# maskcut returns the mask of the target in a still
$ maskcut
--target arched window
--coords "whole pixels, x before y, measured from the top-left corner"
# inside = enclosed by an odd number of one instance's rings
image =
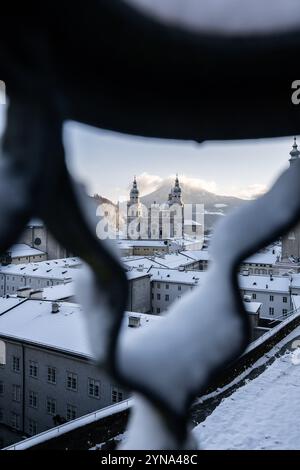
[[[5,365],[6,363],[6,345],[4,341],[0,340],[0,365]]]

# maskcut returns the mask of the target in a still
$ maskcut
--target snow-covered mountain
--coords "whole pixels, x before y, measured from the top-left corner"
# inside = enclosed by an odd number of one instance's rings
[[[205,226],[206,230],[211,228],[219,218],[227,214],[232,210],[247,202],[248,201],[235,197],[218,195],[203,189],[188,185],[189,184],[180,183],[182,190],[182,199],[185,204],[189,204],[193,203],[198,204],[204,204],[205,214]],[[169,180],[161,184],[156,190],[140,198],[141,202],[147,206],[150,206],[153,202],[160,203],[166,202],[171,188]]]

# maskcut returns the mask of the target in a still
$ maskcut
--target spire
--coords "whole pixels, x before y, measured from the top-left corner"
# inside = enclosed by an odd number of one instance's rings
[[[136,176],[134,175],[133,183],[132,184],[132,188],[130,192],[130,201],[137,204],[139,196],[139,191],[137,185]]]
[[[294,142],[293,147],[290,153],[290,157],[292,157],[288,160],[290,161],[290,165],[296,161],[294,160],[298,160],[300,156],[300,151],[298,149],[297,140],[296,135],[294,138]]]
[[[181,204],[182,203],[181,198],[181,188],[179,182],[178,174],[176,172],[175,184],[171,189],[171,191],[169,195],[169,197],[168,204],[177,203]]]

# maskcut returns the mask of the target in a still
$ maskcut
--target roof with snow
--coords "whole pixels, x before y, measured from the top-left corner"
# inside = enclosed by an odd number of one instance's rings
[[[200,284],[203,277],[207,275],[204,271],[182,271],[170,269],[160,268],[161,269],[156,268],[152,268],[148,271],[151,276],[151,280],[154,281],[172,283],[176,283],[192,285],[195,284],[195,285]]]
[[[270,276],[256,275],[239,275],[238,277],[240,289],[248,290],[267,291],[274,292],[289,293],[290,282],[289,277]]]
[[[67,282],[67,283],[46,287],[41,290],[41,296],[43,300],[59,301],[73,296],[75,295],[75,286],[74,282]],[[32,296],[34,299],[34,292]]]
[[[12,258],[23,257],[37,256],[41,255],[45,255],[45,252],[42,251],[35,248],[33,248],[25,244],[13,244],[9,250],[8,250],[11,255]]]
[[[139,240],[141,239],[135,240],[130,239],[126,239],[124,240],[117,240],[116,244],[119,245],[124,246],[122,245],[133,247],[133,246],[140,247],[166,247],[173,243],[170,242],[172,241],[165,240],[167,241],[161,240],[152,239],[148,240]]]
[[[262,305],[263,304],[259,302],[255,302],[249,301],[251,302],[245,301],[243,302],[244,306],[244,307],[247,313],[254,314],[258,314],[259,310]]]
[[[130,280],[128,281],[134,280],[139,278],[148,277],[150,278],[150,274],[148,273],[146,269],[142,268],[144,269],[131,269],[131,270],[126,272],[127,279]]]
[[[206,261],[210,260],[210,256],[208,250],[204,249],[200,250],[194,250],[188,251],[185,255],[195,260],[196,261]]]
[[[152,266],[161,267],[161,264],[159,264],[150,257],[131,256],[129,257],[122,257],[123,264],[128,268],[144,268],[148,269],[152,267]]]
[[[243,263],[260,264],[264,264],[271,265],[275,264],[278,258],[279,254],[275,251],[274,255],[271,250],[269,252],[269,250],[265,252],[260,252],[255,254],[250,257],[246,258]]]
[[[73,273],[72,268],[80,266],[81,262],[79,258],[64,258],[66,259],[51,260],[31,263],[21,264],[11,264],[7,266],[0,266],[0,274],[10,275],[17,275],[44,278],[63,279],[70,279]]]
[[[86,331],[86,325],[83,311],[80,305],[75,303],[63,302],[59,304],[59,313],[52,313],[52,302],[41,300],[2,298],[0,304],[2,314],[0,314],[0,337],[13,339],[55,349],[73,354],[80,355],[90,358],[92,354],[90,343]],[[128,318],[132,316],[140,318],[140,326],[145,327],[149,324],[155,321],[161,321],[162,317],[133,312],[125,312],[123,328],[128,327]]]

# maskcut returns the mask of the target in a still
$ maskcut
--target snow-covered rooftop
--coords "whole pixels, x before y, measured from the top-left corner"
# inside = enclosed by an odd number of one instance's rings
[[[196,261],[208,261],[210,260],[210,256],[208,250],[204,249],[202,250],[194,250],[188,251],[185,255],[192,259]]]
[[[140,269],[131,269],[131,270],[126,272],[127,279],[130,281],[136,279],[141,278],[146,276],[150,277],[146,269],[138,270]]]
[[[132,247],[136,246],[137,247],[167,247],[172,243],[171,241],[157,240],[153,239],[141,240],[140,239],[136,240],[128,239],[124,239],[126,240],[119,240],[117,241],[117,245],[123,246],[123,245]]]
[[[272,276],[274,277],[258,275],[260,276],[250,275],[239,275],[238,277],[240,289],[249,290],[267,291],[276,292],[288,293],[289,291],[290,281],[288,277]]]
[[[75,295],[75,287],[74,282],[67,282],[67,283],[46,287],[42,289],[41,294],[43,300],[47,300],[51,301],[62,300],[71,297]],[[34,299],[34,294],[33,297]]]
[[[190,284],[188,285],[196,284],[194,285],[200,284],[201,281],[206,274],[205,272],[201,271],[182,271],[171,269],[159,268],[151,268],[148,273],[151,274],[151,281],[158,281],[171,283]]]
[[[245,259],[244,262],[245,263],[258,264],[262,265],[261,264],[271,265],[275,264],[277,260],[279,255],[277,251],[273,254],[271,250],[269,250],[265,252],[260,252],[255,254],[250,257]]]
[[[35,248],[33,248],[25,244],[16,244],[12,245],[10,249],[8,250],[13,258],[34,256],[45,255],[45,252],[42,251]]]
[[[13,308],[23,302],[24,302],[24,299],[19,298],[15,297],[0,297],[0,316],[9,310]]]
[[[129,257],[122,257],[123,264],[128,268],[144,268],[148,269],[152,267],[153,266],[157,267],[161,267],[161,264],[158,263],[153,259],[149,257],[131,256]]]
[[[40,300],[2,298],[0,304],[1,311],[4,312],[0,317],[0,337],[6,337],[13,338],[20,341],[24,341],[88,357],[92,357],[92,352],[89,340],[86,331],[86,325],[83,311],[80,305],[75,303],[63,302],[59,304],[59,313],[52,314],[52,302],[48,301]],[[161,321],[162,317],[133,312],[125,312],[123,328],[128,326],[128,317],[132,316],[140,318],[140,327],[145,327],[149,324],[156,321]]]
[[[31,263],[23,264],[11,264],[7,266],[0,266],[0,274],[13,275],[18,275],[36,277],[41,277],[57,279],[70,279],[72,276],[72,267],[81,266],[81,261],[77,258],[64,258],[66,259],[51,260]]]
[[[28,222],[27,227],[44,227],[44,222],[37,218],[33,218]]]
[[[245,310],[249,313],[253,314],[257,314],[262,304],[263,303],[257,302],[251,302],[253,301],[247,302],[243,302]]]
[[[139,256],[132,256],[122,257],[123,263],[129,267],[141,267],[150,268],[151,266],[158,267],[162,266],[166,268],[176,269],[181,266],[187,266],[191,265],[195,261],[206,260],[210,259],[207,250],[188,250],[188,251],[172,253],[168,253],[158,256],[147,256],[143,257]],[[194,243],[198,240],[194,240],[193,243]]]

